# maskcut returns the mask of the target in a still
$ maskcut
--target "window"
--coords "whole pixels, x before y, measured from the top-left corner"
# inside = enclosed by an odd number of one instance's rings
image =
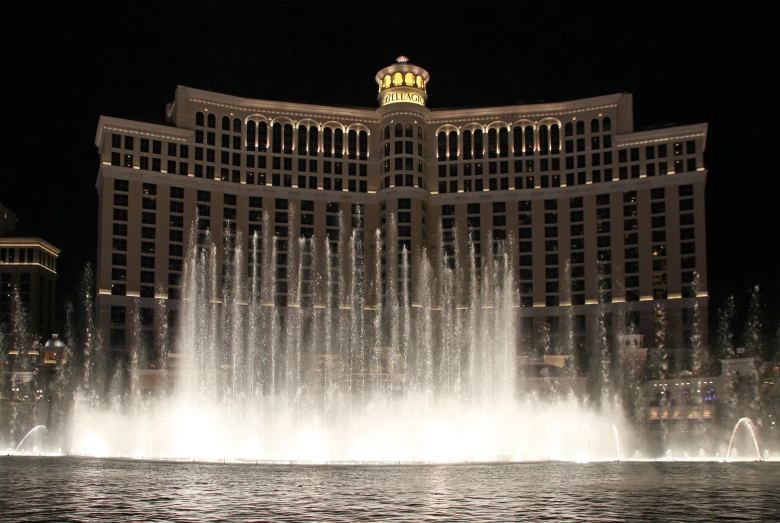
[[[456,131],[451,131],[449,134],[449,160],[457,160],[458,156],[458,136]],[[413,154],[412,146],[412,142],[407,142],[407,146],[408,145],[406,154]]]
[[[129,199],[127,194],[114,194],[114,205],[116,206],[120,206],[127,207]]]
[[[113,229],[112,234],[115,236],[127,236],[127,224],[123,224],[115,223],[113,225]]]

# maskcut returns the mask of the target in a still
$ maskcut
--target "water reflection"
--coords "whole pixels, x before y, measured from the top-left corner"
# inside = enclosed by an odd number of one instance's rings
[[[780,509],[780,467],[775,463],[648,463],[634,462],[575,464],[558,462],[508,465],[392,466],[283,466],[156,462],[62,458],[27,459],[10,457],[1,459],[0,489],[4,492],[3,519],[10,521],[161,521],[264,520],[281,521],[364,521],[381,519],[391,521],[499,521],[538,520],[569,521],[748,521],[773,520]]]

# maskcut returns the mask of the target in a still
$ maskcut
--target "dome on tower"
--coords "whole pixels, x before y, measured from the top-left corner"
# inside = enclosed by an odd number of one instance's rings
[[[45,347],[64,347],[66,346],[64,342],[60,339],[58,334],[53,334],[51,339],[50,339],[45,343]]]
[[[379,88],[378,100],[382,106],[398,103],[406,103],[425,106],[427,99],[427,84],[429,80],[429,73],[421,67],[411,64],[408,57],[402,55],[397,57],[395,63],[379,71],[375,78]]]

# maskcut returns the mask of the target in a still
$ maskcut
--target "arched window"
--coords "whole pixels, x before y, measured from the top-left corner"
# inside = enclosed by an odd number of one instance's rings
[[[221,129],[224,131],[230,131],[230,118],[227,116],[223,116]]]
[[[474,141],[473,150],[473,155],[475,159],[482,159],[484,154],[483,138],[483,134],[482,130],[474,130],[473,137]]]
[[[523,151],[522,130],[521,126],[516,126],[513,131],[513,140],[514,156],[521,156]]]
[[[468,160],[472,159],[472,132],[468,130],[463,132],[462,141],[463,153],[464,159]]]
[[[281,153],[282,149],[282,128],[281,124],[277,122],[272,127],[272,153]]]
[[[607,116],[608,117],[604,117],[602,121],[602,125],[603,131],[611,131],[611,118]]]
[[[233,132],[238,133],[242,132],[241,131],[241,127],[242,127],[240,119],[236,118],[233,121]]]
[[[214,113],[210,113],[207,118],[209,128],[216,128],[216,117]]]
[[[347,144],[348,146],[347,150],[349,159],[353,160],[357,158],[357,132],[353,129],[348,132],[348,140]]]
[[[567,122],[565,125],[565,135],[566,137],[573,136],[573,126],[572,122]]]
[[[497,158],[497,132],[495,128],[493,128],[488,131],[488,158]]]
[[[364,161],[368,159],[368,139],[367,141],[368,133],[365,131],[361,131],[359,134],[359,159]]]
[[[552,153],[556,154],[560,152],[560,129],[558,124],[554,124],[550,127],[551,145]]]
[[[284,127],[284,154],[291,154],[293,147],[293,126],[290,124],[286,124]]]
[[[441,161],[446,160],[446,156],[447,142],[446,133],[442,130],[438,135],[438,159]]]
[[[405,127],[405,136],[411,138],[415,137],[414,136],[414,130],[412,124],[408,123],[407,123]]]
[[[325,128],[323,132],[323,157],[331,157],[333,148],[332,146],[333,142],[333,130],[330,128]]]
[[[318,148],[319,144],[318,131],[317,127],[313,125],[309,127],[309,156],[318,156]]]
[[[407,72],[405,75],[405,85],[412,86],[414,86],[414,76],[411,72]]]
[[[403,81],[403,77],[401,72],[395,72],[393,76],[393,84],[394,86],[398,86],[402,85]]]
[[[501,128],[499,131],[499,157],[508,157],[508,128]]]
[[[585,125],[583,120],[579,120],[576,124],[576,133],[577,135],[581,135],[585,133]]]
[[[417,131],[418,129],[418,134],[417,139],[423,141],[424,139],[424,133],[423,128],[422,126],[418,126]]]
[[[541,125],[539,128],[539,148],[541,154],[547,154],[549,151],[549,140],[548,129],[547,125]]]
[[[529,125],[525,127],[524,131],[525,139],[525,155],[533,155],[535,150],[534,143],[534,132],[533,127]]]
[[[385,140],[387,140],[391,138],[391,130],[389,125],[387,125],[384,130],[384,134],[383,136]]]
[[[258,135],[257,139],[258,147],[258,151],[263,152],[267,152],[268,146],[268,130],[266,122],[259,122],[257,125],[257,133]]]
[[[343,156],[344,145],[343,140],[343,131],[340,129],[336,129],[334,133],[334,156],[337,158],[342,158]]]
[[[250,121],[247,123],[246,140],[246,147],[247,151],[255,151],[256,135],[256,124],[254,121]]]
[[[196,113],[196,126],[204,126],[205,123],[204,118],[204,114],[200,111]]]
[[[593,118],[591,121],[591,133],[597,133],[601,130],[598,128],[600,127],[600,123],[598,118]]]
[[[458,156],[458,137],[457,132],[453,130],[449,134],[449,160],[457,160]]]
[[[307,132],[308,130],[306,126],[302,125],[298,127],[298,155],[305,155],[307,151],[307,140],[308,136]]]
[[[397,123],[395,126],[395,137],[403,137],[403,126],[401,123]]]
[[[391,85],[391,79],[390,75],[386,75],[384,78],[384,86],[385,88],[389,88]]]
[[[417,77],[416,75],[416,84],[417,88],[422,89],[422,77],[418,75]]]

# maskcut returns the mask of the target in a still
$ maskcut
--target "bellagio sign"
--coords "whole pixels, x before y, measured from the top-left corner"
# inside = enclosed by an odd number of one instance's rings
[[[381,104],[383,106],[396,103],[411,103],[423,106],[425,105],[425,99],[422,93],[415,89],[393,89],[383,94]]]

